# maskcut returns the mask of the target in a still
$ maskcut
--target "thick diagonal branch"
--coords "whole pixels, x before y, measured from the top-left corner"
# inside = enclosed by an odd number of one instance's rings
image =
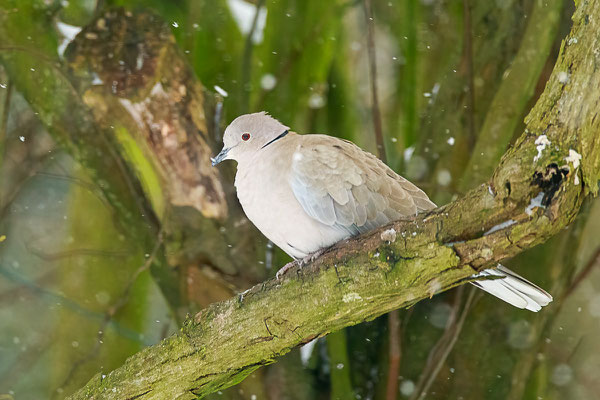
[[[546,240],[562,229],[574,219],[586,194],[597,192],[600,170],[599,105],[600,71],[595,66],[600,49],[600,5],[598,0],[580,0],[572,31],[564,43],[554,71],[543,94],[527,119],[527,129],[512,149],[505,154],[489,182],[470,192],[459,200],[409,221],[399,221],[373,232],[339,244],[302,270],[290,270],[280,281],[270,280],[252,288],[242,296],[212,305],[186,322],[179,333],[134,355],[120,368],[105,376],[97,375],[72,398],[118,399],[131,398],[194,398],[237,383],[255,369],[271,362],[294,347],[330,332],[371,319],[400,307],[405,307],[434,294],[465,282],[475,270],[489,266]]]

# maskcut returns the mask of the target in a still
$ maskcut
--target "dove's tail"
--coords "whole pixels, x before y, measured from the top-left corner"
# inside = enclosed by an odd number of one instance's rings
[[[489,279],[471,282],[472,284],[485,291],[516,307],[536,312],[553,300],[552,296],[544,290],[517,274],[501,265],[496,268],[483,270],[472,277],[499,277],[496,279]]]

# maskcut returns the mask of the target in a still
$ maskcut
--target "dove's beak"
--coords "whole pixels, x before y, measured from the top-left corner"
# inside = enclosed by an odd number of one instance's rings
[[[210,159],[213,167],[215,166],[224,160],[225,160],[230,148],[223,148],[219,154],[215,157]]]

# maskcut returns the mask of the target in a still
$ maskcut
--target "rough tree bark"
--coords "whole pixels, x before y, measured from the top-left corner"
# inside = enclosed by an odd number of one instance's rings
[[[177,271],[183,305],[175,310],[182,321],[187,312],[195,312],[212,302],[225,299],[234,293],[223,294],[225,288],[249,286],[265,278],[264,268],[248,268],[256,260],[255,241],[247,239],[259,237],[238,206],[233,192],[224,193],[221,182],[225,182],[218,170],[211,167],[209,158],[219,146],[211,128],[214,104],[212,96],[195,77],[177,45],[168,24],[152,13],[142,12],[133,13],[122,9],[109,9],[92,20],[68,46],[65,56],[78,93],[92,112],[97,125],[110,133],[120,154],[130,165],[142,187],[165,231],[168,268]],[[199,261],[218,272],[213,279],[206,277],[202,268],[193,263]],[[200,288],[187,282],[214,281]],[[200,308],[189,303],[198,300],[195,293],[202,293]]]
[[[301,270],[292,270],[279,281],[271,280],[255,286],[243,295],[210,306],[186,322],[179,333],[134,355],[120,368],[105,376],[99,374],[71,398],[120,399],[129,398],[195,398],[237,383],[258,367],[268,364],[298,345],[341,328],[369,320],[399,307],[405,307],[436,293],[466,282],[474,271],[491,265],[548,239],[571,222],[588,194],[597,194],[600,169],[599,104],[600,72],[595,66],[600,60],[600,0],[580,0],[577,4],[572,31],[563,43],[559,57],[545,91],[527,118],[527,128],[514,147],[505,154],[489,182],[471,191],[459,200],[409,221],[399,221],[358,238],[341,243]]]

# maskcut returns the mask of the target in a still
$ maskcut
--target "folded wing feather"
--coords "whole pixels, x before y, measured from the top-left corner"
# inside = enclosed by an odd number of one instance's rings
[[[380,160],[349,142],[328,136],[318,135],[306,135],[294,153],[290,178],[290,185],[296,198],[307,214],[324,224],[342,228],[351,234],[362,233],[398,219],[414,216],[418,212],[436,207],[424,192],[394,172]]]

